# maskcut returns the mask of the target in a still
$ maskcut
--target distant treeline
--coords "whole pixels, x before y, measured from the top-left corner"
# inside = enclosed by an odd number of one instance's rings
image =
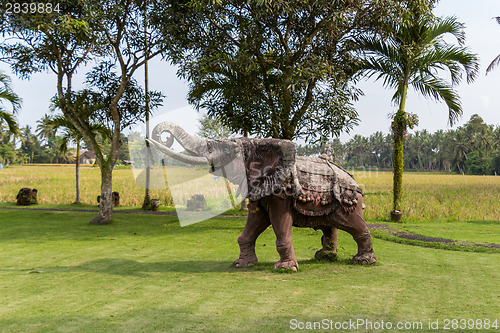
[[[445,131],[441,130],[431,134],[427,130],[417,131],[408,134],[404,146],[404,152],[405,170],[426,171],[441,171],[480,175],[500,175],[500,127],[484,123],[483,119],[477,115],[473,115],[465,125],[456,129]],[[338,138],[325,144],[318,144],[298,145],[298,155],[315,156],[325,153],[333,156],[335,162],[347,168],[368,168],[393,169],[393,141],[391,135],[377,132],[367,137],[357,135],[343,145]],[[0,129],[0,163],[7,165],[11,163],[74,163],[74,149],[60,150],[62,137],[53,135],[45,136],[33,134],[30,127],[21,128],[21,135],[15,139],[16,144],[7,136],[6,131]],[[130,159],[126,137],[122,135],[123,144],[120,153],[119,162]]]
[[[68,139],[61,135],[47,134],[43,132],[43,127],[38,126],[37,133],[33,133],[30,126],[26,126],[20,129],[20,134],[13,139],[4,126],[0,126],[0,164],[7,165],[14,163],[23,164],[37,163],[44,164],[56,163],[58,164],[75,163],[75,149],[68,148],[67,141]],[[120,151],[118,165],[124,160],[129,160],[128,146],[126,137],[122,134],[121,139],[123,143]],[[106,141],[101,141],[104,146],[108,145]]]
[[[404,144],[404,164],[405,170],[425,171],[443,171],[477,175],[500,175],[500,127],[486,124],[480,116],[474,114],[465,125],[456,129],[446,131],[440,130],[432,134],[425,130],[409,133]],[[393,169],[393,142],[391,134],[385,134],[377,132],[367,137],[357,135],[343,145],[338,138],[325,144],[307,145],[299,145],[297,154],[311,156],[330,153],[338,164],[348,168],[368,168]]]

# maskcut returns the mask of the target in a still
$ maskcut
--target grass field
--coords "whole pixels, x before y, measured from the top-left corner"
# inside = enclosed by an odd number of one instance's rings
[[[487,220],[500,222],[500,176],[466,176],[451,174],[435,174],[405,173],[404,178],[403,201],[404,212],[403,221],[410,222],[462,222]],[[41,206],[67,204],[73,202],[75,197],[74,172],[74,165],[62,165],[58,166],[12,166],[0,171],[0,204],[13,203],[18,190],[22,187],[38,188],[40,201]],[[392,172],[367,172],[354,172],[356,179],[362,186],[365,193],[364,200],[366,205],[365,216],[368,221],[387,221],[392,207]],[[114,169],[113,178],[113,189],[121,193],[121,204],[125,206],[141,206],[145,190],[136,185],[131,168]],[[81,194],[83,203],[96,206],[96,198],[100,193],[100,179],[98,167],[82,167],[81,178]],[[215,193],[224,194],[225,186],[219,186],[215,191],[210,176],[206,182],[191,189],[192,193]],[[172,203],[169,189],[152,190],[152,197],[158,198],[164,203]],[[191,177],[206,175],[203,170],[192,169],[188,171]],[[183,169],[174,169],[168,173],[182,173]],[[163,179],[163,175],[159,173],[158,178]],[[183,200],[188,200],[187,195]]]
[[[343,323],[360,320],[394,325],[393,330],[375,330],[361,324],[357,329],[332,329],[339,332],[443,332],[448,319],[468,319],[463,329],[454,330],[453,322],[448,322],[449,331],[471,332],[484,331],[485,325],[498,324],[500,309],[500,251],[494,249],[484,253],[462,251],[458,245],[453,251],[401,244],[374,237],[374,247],[379,263],[366,267],[352,265],[352,257],[356,252],[356,245],[349,234],[341,232],[339,236],[339,262],[320,263],[312,259],[320,244],[321,233],[310,229],[294,229],[294,245],[300,269],[294,274],[272,271],[272,265],[278,258],[273,230],[266,230],[256,242],[260,263],[253,268],[237,269],[231,265],[240,252],[236,241],[244,225],[244,217],[219,217],[182,228],[175,217],[116,213],[112,225],[92,226],[87,223],[96,213],[0,209],[0,332],[172,332],[189,331],[284,332],[308,323]],[[425,236],[447,238],[461,241],[500,244],[500,177],[492,177],[405,173],[404,224],[389,224],[393,228]],[[39,188],[39,208],[87,209],[98,210],[94,199],[99,193],[99,170],[94,167],[82,167],[82,204],[74,206],[74,166],[13,166],[0,171],[0,206],[15,207],[15,196],[20,187]],[[365,191],[365,216],[369,222],[387,221],[391,203],[392,173],[356,172],[355,176]],[[114,171],[114,190],[121,192],[121,206],[115,210],[138,210],[145,191],[136,185],[131,169],[119,168]],[[214,188],[212,178],[206,176],[194,190],[204,193],[225,192],[225,187]],[[186,178],[203,176],[203,170],[191,169],[187,175],[179,168],[168,172]],[[169,189],[152,190],[152,196],[171,203]],[[439,330],[431,330],[428,322],[439,323]],[[397,323],[407,324],[407,329],[396,329]],[[172,212],[174,207],[161,207]]]
[[[14,202],[18,190],[23,187],[37,188],[39,192],[39,204],[67,204],[75,201],[75,165],[35,165],[23,166],[15,165],[0,171],[0,202]],[[120,203],[124,206],[141,206],[144,198],[144,189],[137,185],[131,168],[117,168],[113,172],[113,190],[120,192]],[[100,194],[100,172],[98,167],[94,166],[82,165],[81,170],[81,200],[83,204],[97,205],[96,197]],[[160,199],[164,204],[172,202],[169,189],[151,189],[152,197]],[[190,170],[190,173],[199,173],[200,177],[206,173],[202,171]]]
[[[292,274],[272,272],[272,265],[278,258],[274,245],[275,239],[273,230],[266,230],[257,242],[258,266],[238,270],[230,265],[238,255],[237,238],[243,228],[244,220],[240,218],[216,218],[181,229],[175,217],[116,214],[112,225],[89,226],[93,213],[47,212],[0,210],[0,332],[170,332],[193,331],[218,332],[285,332],[291,330],[291,319],[300,322],[366,320],[373,322],[409,323],[422,323],[422,329],[392,330],[400,332],[429,332],[428,324],[439,320],[439,331],[443,331],[446,319],[500,320],[499,303],[500,254],[457,252],[404,245],[373,239],[379,263],[366,267],[351,265],[351,258],[356,252],[356,245],[348,234],[341,232],[339,236],[340,260],[335,263],[320,263],[311,259],[319,246],[321,233],[310,229],[294,229],[294,244],[300,271]],[[499,232],[497,224],[475,229],[476,224],[456,223],[455,236],[462,240],[475,231]],[[355,332],[383,332],[391,330],[371,330],[360,327]],[[461,332],[486,331],[475,328]],[[431,229],[414,229],[425,234]],[[433,226],[418,224],[420,228]]]

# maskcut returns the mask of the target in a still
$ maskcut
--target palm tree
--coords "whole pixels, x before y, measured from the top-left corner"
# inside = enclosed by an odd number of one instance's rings
[[[49,136],[54,135],[58,130],[62,130],[62,137],[59,143],[59,152],[64,154],[68,150],[68,146],[70,142],[76,143],[76,195],[75,204],[81,203],[80,194],[80,145],[82,140],[82,136],[76,129],[72,123],[67,120],[64,116],[57,116],[51,117],[46,115],[38,123],[37,129],[42,137],[48,138]]]
[[[463,131],[456,131],[453,136],[452,141],[452,150],[451,150],[453,162],[457,167],[458,171],[462,174],[464,174],[464,164],[467,159],[467,155],[471,150],[471,141],[469,141]]]
[[[21,104],[21,98],[12,90],[10,78],[2,72],[0,72],[0,124],[4,122],[6,123],[11,134],[15,134],[19,133],[19,129],[13,114],[19,111]],[[10,103],[12,107],[12,114],[6,111],[2,106],[4,100]]]
[[[421,15],[415,11],[411,12],[399,22],[392,22],[391,36],[366,36],[361,38],[358,43],[365,56],[365,67],[368,77],[378,74],[377,80],[383,78],[384,86],[397,90],[393,96],[393,101],[399,104],[399,108],[393,119],[392,127],[394,146],[393,210],[401,212],[403,164],[403,143],[406,130],[414,126],[417,120],[416,116],[407,114],[405,110],[405,105],[409,85],[426,97],[444,101],[448,107],[449,113],[449,123],[452,125],[462,113],[462,109],[459,97],[453,87],[461,81],[464,70],[469,83],[477,76],[478,66],[478,60],[475,54],[470,53],[468,49],[462,46],[465,39],[464,26],[453,17],[441,19]],[[451,77],[451,83],[439,78],[440,70],[448,70]],[[444,35],[450,35],[455,37],[459,45],[448,44],[444,39]]]
[[[37,135],[40,140],[45,139],[46,139],[48,144],[50,138],[54,138],[56,130],[53,126],[52,119],[49,115],[45,114],[44,117],[39,120],[37,120],[37,124],[36,131]]]
[[[46,120],[44,125],[48,130],[52,129],[54,134],[61,129],[62,133],[61,141],[59,143],[59,151],[64,154],[67,150],[70,143],[76,144],[76,167],[75,171],[76,179],[75,183],[76,185],[76,195],[75,204],[81,203],[80,194],[80,150],[83,138],[81,134],[69,120],[61,115],[50,117]],[[94,132],[99,134],[104,138],[110,138],[109,130],[104,126],[100,124],[94,124],[92,127]]]
[[[498,127],[494,130],[493,135],[493,141],[492,145],[494,148],[495,149],[500,151],[500,127]]]

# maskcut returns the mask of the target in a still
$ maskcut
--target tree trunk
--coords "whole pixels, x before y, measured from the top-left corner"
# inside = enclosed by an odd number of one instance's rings
[[[144,22],[145,56],[144,70],[145,78],[145,93],[146,129],[146,139],[149,139],[150,128],[149,127],[149,91],[148,68],[148,59],[147,26],[147,8],[145,8],[144,13]],[[142,209],[151,209],[150,186],[150,163],[151,155],[149,142],[146,142],[146,173],[145,194]]]
[[[74,203],[77,204],[81,203],[80,194],[80,148],[80,140],[77,141],[77,146],[76,151],[77,149],[76,156],[76,199]]]
[[[393,210],[401,211],[402,207],[401,203],[402,195],[403,171],[404,166],[403,143],[407,125],[406,124],[405,103],[407,92],[408,84],[404,83],[402,88],[403,90],[399,109],[394,119],[392,128],[394,139],[394,160],[393,183]],[[404,82],[408,82],[406,79]]]
[[[240,211],[247,211],[248,209],[248,200],[245,196],[241,202]],[[247,138],[248,138],[248,131],[245,130],[244,133],[244,137]]]
[[[397,134],[397,136],[395,132],[394,141],[394,165],[393,188],[393,210],[401,210],[402,185],[403,179],[403,169],[404,165],[403,158],[403,135]],[[395,126],[399,126],[396,123],[396,118],[395,121]]]
[[[464,173],[460,167],[459,163],[458,162],[457,160],[456,164],[460,173],[463,175],[464,175]]]
[[[150,186],[150,155],[150,147],[149,142],[146,142],[146,163],[145,178],[146,176],[145,185],[145,194],[142,206],[143,207],[141,208],[146,210],[151,208],[150,203],[151,203],[150,190],[149,192]],[[147,124],[147,132],[149,127]],[[148,135],[146,137],[149,139]],[[149,121],[147,121],[148,125]]]
[[[112,221],[113,209],[112,186],[112,163],[101,168],[101,194],[99,206],[99,215],[90,221],[90,224],[96,224],[100,225],[105,224],[110,224]]]

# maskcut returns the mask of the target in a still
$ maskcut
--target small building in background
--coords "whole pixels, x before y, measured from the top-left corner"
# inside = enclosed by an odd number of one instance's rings
[[[90,150],[86,150],[80,153],[80,163],[83,164],[93,164],[96,162],[96,158],[95,154],[91,151]]]

